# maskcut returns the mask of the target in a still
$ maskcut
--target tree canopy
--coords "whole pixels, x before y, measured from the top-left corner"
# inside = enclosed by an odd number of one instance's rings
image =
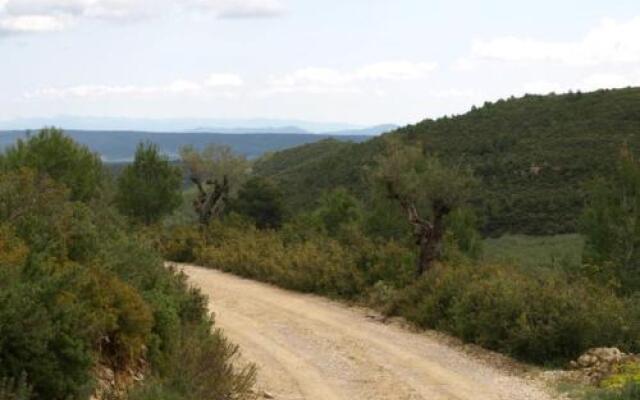
[[[136,151],[134,162],[123,170],[118,179],[118,190],[116,196],[116,202],[120,211],[127,216],[146,224],[150,224],[159,221],[163,216],[168,215],[178,207],[182,200],[181,191],[182,177],[180,168],[171,164],[166,156],[161,155],[156,145],[149,143],[140,143]]]
[[[41,174],[45,174],[68,187],[71,191],[71,200],[87,201],[96,195],[102,184],[103,172],[102,164],[98,155],[91,152],[88,148],[77,143],[65,135],[62,130],[51,128],[45,128],[33,136],[18,140],[16,144],[7,148],[0,160],[5,169],[16,169],[22,167],[27,167],[36,171]]]

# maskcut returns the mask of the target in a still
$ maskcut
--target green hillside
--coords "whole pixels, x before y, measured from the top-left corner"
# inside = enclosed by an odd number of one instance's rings
[[[603,90],[595,92],[540,96],[531,95],[488,103],[463,115],[424,121],[395,131],[389,135],[401,135],[408,141],[421,143],[428,152],[436,153],[448,163],[460,163],[470,166],[482,183],[474,202],[484,220],[484,233],[496,236],[506,232],[533,234],[555,234],[575,231],[577,217],[582,209],[587,184],[596,176],[611,172],[619,147],[626,142],[634,150],[640,149],[640,87],[616,90]],[[298,210],[314,202],[323,191],[339,186],[347,187],[366,202],[370,195],[363,167],[369,165],[381,148],[382,139],[377,138],[363,143],[347,143],[325,141],[279,152],[257,162],[255,168],[258,174],[272,178],[281,184],[292,210]]]

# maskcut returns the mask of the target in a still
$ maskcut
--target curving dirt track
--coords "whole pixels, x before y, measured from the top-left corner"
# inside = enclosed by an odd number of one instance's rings
[[[366,311],[353,308],[315,296],[295,293],[213,270],[190,266],[180,266],[189,277],[191,282],[211,298],[210,308],[215,312],[217,326],[222,328],[230,339],[240,345],[244,358],[259,365],[259,389],[264,390],[278,399],[332,400],[409,399],[440,400],[527,399],[544,400],[552,398],[549,391],[533,380],[516,376],[480,360],[430,335],[411,332],[399,326],[383,324],[368,317]]]

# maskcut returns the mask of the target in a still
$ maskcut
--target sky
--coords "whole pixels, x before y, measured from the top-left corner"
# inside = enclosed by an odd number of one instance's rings
[[[640,2],[636,0],[439,1],[419,0],[0,0],[0,120],[61,115],[141,118],[272,118],[344,122],[363,125],[386,123],[404,124],[464,112],[474,105],[511,96],[640,85]]]

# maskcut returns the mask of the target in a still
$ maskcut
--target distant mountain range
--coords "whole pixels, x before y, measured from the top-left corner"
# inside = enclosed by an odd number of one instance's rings
[[[306,133],[340,135],[361,135],[376,135],[397,128],[397,126],[389,124],[370,127],[351,124],[326,122],[315,122],[298,120],[278,119],[224,119],[202,118],[182,118],[160,119],[137,118],[88,117],[66,116],[44,118],[27,118],[7,120],[0,120],[0,130],[35,130],[47,126],[53,126],[71,130],[100,131],[136,131],[153,132],[228,133],[232,134],[245,133],[281,133],[301,134]]]
[[[374,136],[397,129],[398,125],[386,124],[363,128],[343,129],[337,130],[318,132],[309,131],[296,126],[269,127],[243,128],[222,128],[218,127],[202,128],[198,128],[186,131],[193,133],[214,133],[237,134],[318,134],[334,136],[351,136],[355,135]]]
[[[149,141],[158,145],[161,151],[173,159],[177,158],[181,147],[188,145],[201,149],[211,143],[230,146],[235,152],[242,154],[251,159],[259,157],[267,152],[272,152],[333,138],[340,141],[351,142],[362,142],[371,138],[371,134],[354,134],[358,132],[374,132],[366,129],[362,130],[345,131],[339,134],[281,133],[217,133],[195,132],[152,132],[130,131],[100,131],[66,130],[67,134],[80,143],[85,145],[102,156],[103,160],[107,162],[124,162],[132,160],[136,147],[140,142]],[[0,149],[15,143],[17,139],[29,134],[24,130],[12,130],[10,131],[0,131]]]

